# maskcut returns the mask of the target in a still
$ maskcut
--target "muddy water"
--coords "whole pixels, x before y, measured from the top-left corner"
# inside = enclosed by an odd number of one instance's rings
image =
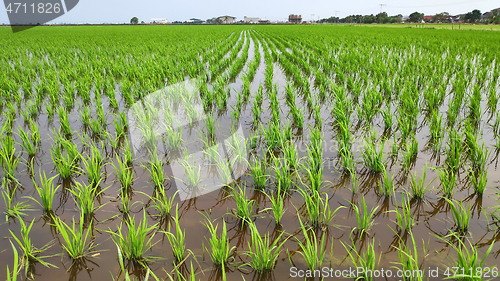
[[[228,224],[228,239],[231,245],[237,247],[237,254],[227,274],[227,280],[293,280],[289,272],[292,266],[302,269],[308,268],[301,255],[296,252],[299,248],[297,239],[304,241],[297,215],[304,203],[300,195],[295,193],[285,199],[287,211],[282,220],[283,227],[276,227],[272,216],[263,210],[271,206],[269,200],[260,191],[253,191],[251,176],[245,175],[238,182],[246,183],[249,197],[257,202],[254,212],[254,221],[261,234],[267,233],[276,238],[282,230],[288,239],[278,260],[275,270],[264,276],[259,275],[243,264],[249,261],[243,253],[248,250],[249,229],[241,226],[237,219],[230,214],[236,206],[234,199],[227,197],[227,188],[183,202],[175,201],[179,205],[180,225],[187,233],[186,244],[196,258],[190,257],[180,271],[188,272],[192,262],[199,280],[221,280],[220,272],[213,269],[209,256],[203,250],[203,244],[208,236],[208,232],[201,222],[205,219],[201,213],[209,213],[212,219],[223,218]],[[397,245],[399,236],[406,240],[409,234],[396,230],[395,213],[387,212],[395,209],[394,198],[379,197],[377,190],[380,176],[368,173],[360,163],[357,168],[360,191],[356,194],[352,194],[350,179],[339,170],[337,150],[332,146],[335,135],[329,124],[333,121],[325,105],[322,111],[324,129],[324,191],[328,194],[329,204],[332,209],[343,206],[337,213],[331,225],[324,230],[327,236],[325,265],[334,269],[345,269],[352,265],[343,244],[351,245],[350,232],[356,225],[355,215],[349,202],[359,203],[363,194],[369,209],[378,206],[375,224],[368,234],[354,241],[357,249],[365,249],[368,242],[374,239],[376,252],[381,255],[379,268],[391,268],[398,259]],[[100,202],[105,205],[97,211],[91,225],[100,254],[76,265],[71,266],[71,260],[62,251],[55,230],[39,211],[29,211],[24,221],[35,220],[31,238],[36,247],[40,247],[52,240],[56,243],[44,254],[57,256],[45,259],[59,268],[46,268],[41,265],[35,265],[33,270],[36,280],[111,280],[111,274],[117,276],[120,271],[116,255],[116,248],[107,231],[115,231],[123,218],[118,208],[120,204],[120,185],[114,177],[112,165],[106,165],[105,170],[107,176],[100,186],[109,186]],[[454,225],[447,202],[439,198],[439,181],[435,172],[429,169],[426,180],[434,190],[428,191],[423,201],[411,201],[412,212],[418,223],[412,228],[415,239],[420,246],[425,240],[427,252],[419,251],[419,257],[425,256],[422,268],[437,267],[443,270],[453,264],[450,259],[455,257],[454,251],[437,237],[445,237]],[[492,151],[488,168],[488,187],[482,198],[474,195],[465,173],[461,173],[454,198],[472,206],[470,237],[477,243],[481,256],[498,236],[494,226],[489,226],[486,217],[491,208],[498,205],[496,191],[500,178],[497,168],[497,152]],[[35,157],[34,171],[55,171],[50,155],[50,149],[53,141],[51,131],[59,128],[57,116],[51,121],[42,113],[38,120],[43,140],[41,150]],[[158,277],[164,278],[174,270],[172,251],[164,234],[157,232],[154,239],[157,243],[147,254],[162,259],[150,265]],[[133,202],[138,202],[132,211],[140,220],[143,208],[149,205],[148,197],[140,193],[152,194],[154,188],[147,171],[139,165],[134,165]],[[57,215],[67,222],[80,214],[68,190],[72,184],[59,181],[63,188],[58,192],[55,206]],[[423,149],[429,134],[425,129],[418,131],[419,153],[414,168],[409,172],[421,174],[425,164],[440,167],[446,156],[436,157]],[[290,79],[276,62],[274,68],[273,82],[278,85],[283,121],[287,120],[288,107],[284,102],[284,87]],[[16,194],[21,201],[23,196],[36,196],[29,171],[21,164],[17,172],[21,186]],[[389,174],[396,174],[396,198],[400,203],[402,191],[409,188],[408,174],[403,172],[398,164],[389,165]],[[261,62],[251,86],[251,92],[255,93],[264,80],[265,65],[262,44],[273,45],[268,41],[260,42]],[[10,237],[9,230],[19,234],[20,225],[15,219],[1,224],[0,237]],[[11,264],[12,254],[8,240],[4,238],[1,244],[0,264]],[[301,141],[310,131],[305,125],[303,130],[294,130],[300,158],[307,155]],[[249,103],[242,111],[240,121],[247,131],[252,129],[252,114]],[[80,121],[79,111],[75,108],[70,115],[72,129],[77,132],[83,126]],[[496,243],[485,266],[496,266],[500,247]],[[236,92],[241,86],[241,74],[231,85],[231,101],[227,104],[234,105]],[[271,117],[269,101],[264,99],[262,121],[265,125]],[[251,40],[247,63],[252,60],[255,45],[249,35],[240,34],[240,40]],[[149,224],[160,223],[159,228],[166,229],[165,223],[158,221],[152,212],[147,216]],[[218,117],[221,124],[229,126],[230,110]],[[112,148],[106,145],[102,148],[109,162],[114,160]],[[306,123],[314,125],[314,116],[306,110]],[[73,140],[84,153],[79,136],[72,136]],[[131,268],[131,272],[142,279],[144,272]],[[86,176],[74,176],[74,181],[87,182]],[[173,195],[175,191],[168,181],[167,185],[168,195]],[[360,130],[354,133],[358,141],[365,132]],[[6,276],[5,266],[1,266],[0,276]],[[379,115],[372,124],[383,123]],[[361,152],[356,152],[355,158],[361,159]],[[374,126],[379,135],[383,129]],[[24,126],[21,121],[13,129]],[[386,153],[390,152],[390,145],[385,146]],[[493,139],[485,132],[484,139]],[[112,125],[108,125],[108,129],[113,134]],[[108,124],[112,123],[112,118],[108,117]],[[257,153],[262,156],[262,150],[258,149]]]

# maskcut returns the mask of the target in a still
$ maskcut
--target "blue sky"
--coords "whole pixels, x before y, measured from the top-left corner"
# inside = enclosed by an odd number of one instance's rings
[[[445,11],[451,14],[465,13],[474,9],[478,9],[484,12],[500,7],[500,2],[496,0],[471,0],[467,1],[435,0],[412,1],[406,0],[381,0],[377,1],[363,0],[342,1],[326,0],[312,0],[308,1],[300,0],[263,0],[245,1],[223,0],[192,0],[178,1],[166,0],[162,1],[154,0],[80,0],[79,4],[70,12],[55,20],[51,23],[118,23],[129,22],[132,17],[136,16],[141,21],[149,22],[153,18],[165,18],[169,21],[183,21],[193,17],[205,20],[216,16],[227,15],[236,16],[238,21],[245,16],[252,17],[258,17],[271,20],[286,20],[289,14],[301,14],[305,20],[330,17],[336,15],[342,17],[352,14],[376,14],[380,12],[380,3],[386,4],[382,9],[390,15],[399,14],[407,15],[415,11],[421,12],[430,15]],[[2,11],[0,15],[0,23],[8,23],[7,11]]]

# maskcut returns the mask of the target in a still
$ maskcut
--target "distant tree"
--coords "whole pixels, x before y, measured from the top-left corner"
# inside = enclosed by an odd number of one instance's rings
[[[481,11],[476,9],[471,12],[469,12],[466,14],[465,15],[464,20],[471,23],[478,22],[481,18],[482,13],[481,15]]]
[[[145,22],[143,21],[141,21],[141,24],[145,24]]]
[[[133,17],[130,21],[130,24],[138,24],[139,20],[137,17]]]
[[[423,20],[424,16],[424,14],[423,13],[413,12],[413,13],[409,15],[409,20],[410,22],[419,23]]]
[[[433,21],[435,22],[439,22],[443,23],[448,22],[450,16],[448,12],[444,12],[437,14],[433,17]]]

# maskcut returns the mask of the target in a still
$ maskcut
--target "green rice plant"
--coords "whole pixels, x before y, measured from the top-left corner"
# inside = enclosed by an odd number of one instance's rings
[[[388,176],[386,168],[384,166],[382,173],[382,178],[380,183],[379,181],[379,189],[380,193],[386,197],[391,196],[394,192],[395,191],[394,174],[390,177]]]
[[[20,271],[19,260],[19,256],[17,251],[15,247],[11,241],[10,242],[13,250],[14,256],[14,264],[11,272],[8,265],[7,266],[7,281],[17,281],[18,275],[18,274]]]
[[[486,147],[483,140],[483,142],[481,146],[480,146],[475,143],[469,151],[469,155],[471,162],[471,167],[478,171],[485,170],[488,161],[489,155],[488,149]]]
[[[126,163],[121,161],[118,155],[116,157],[117,166],[112,162],[111,164],[115,170],[114,174],[116,178],[120,181],[121,187],[123,189],[127,190],[132,186],[133,178],[133,173],[132,169],[128,167]]]
[[[30,205],[25,202],[18,202],[14,205],[14,199],[17,188],[17,185],[11,192],[7,189],[3,189],[2,191],[2,195],[5,205],[5,212],[4,210],[5,217],[7,222],[9,218],[10,217],[14,218],[16,217],[21,218],[21,216],[25,216],[27,214],[23,212],[29,211],[33,211],[30,209],[31,205]]]
[[[292,141],[288,140],[282,140],[282,149],[284,156],[287,160],[287,161],[290,166],[290,167],[295,169],[299,167],[299,158],[297,150],[295,146]]]
[[[168,147],[173,150],[179,150],[181,147],[183,143],[183,140],[181,127],[178,127],[177,130],[172,128],[168,129],[167,128],[166,134],[167,132],[167,137],[166,139]]]
[[[482,259],[479,258],[479,254],[478,247],[471,242],[469,238],[466,238],[469,245],[467,246],[459,233],[454,232],[444,237],[437,237],[444,241],[457,252],[457,257],[453,269],[449,272],[451,276],[444,279],[449,279],[465,281],[474,280],[483,280],[483,276],[490,272],[494,272],[497,267],[489,267],[484,264],[493,249],[494,243],[491,244],[484,254]],[[451,241],[457,241],[459,245],[457,245]]]
[[[281,225],[281,220],[284,215],[286,211],[285,206],[285,193],[281,191],[281,189],[279,185],[277,191],[277,192],[270,195],[266,193],[264,194],[267,196],[271,203],[271,208],[268,208],[272,210],[276,225]]]
[[[438,152],[441,148],[442,143],[444,134],[444,131],[442,127],[442,115],[438,113],[440,112],[437,110],[433,110],[430,125],[431,138],[433,149]]]
[[[454,193],[454,189],[456,182],[456,174],[454,171],[450,171],[446,169],[440,168],[436,168],[437,173],[440,180],[443,191],[443,195],[448,198],[452,198]]]
[[[284,239],[280,242],[284,232],[282,232],[275,238],[271,238],[269,233],[267,233],[262,237],[259,232],[255,224],[251,223],[249,225],[251,233],[250,240],[248,243],[248,250],[243,254],[250,258],[250,262],[246,264],[250,266],[258,273],[263,273],[274,269],[276,263],[282,248],[284,244],[288,238]]]
[[[412,137],[412,139],[411,143],[406,142],[405,144],[405,148],[403,152],[403,167],[405,170],[409,170],[414,162],[418,153],[418,142],[415,137]]]
[[[366,167],[372,171],[377,173],[383,171],[383,167],[385,167],[383,153],[384,148],[385,144],[385,141],[383,141],[379,149],[379,151],[377,151],[375,144],[375,143],[365,138],[364,142],[365,146],[364,150],[362,152],[362,156]]]
[[[94,244],[93,237],[90,226],[85,232],[84,227],[84,220],[83,214],[81,214],[79,224],[77,225],[74,218],[72,220],[72,225],[70,226],[63,221],[58,217],[54,217],[54,223],[59,233],[63,239],[62,247],[74,261],[91,256],[99,252],[99,251],[94,249],[98,246],[98,244]]]
[[[320,191],[320,190],[323,186],[324,182],[322,179],[324,167],[322,165],[316,169],[312,167],[301,164],[301,169],[311,190],[316,191]]]
[[[206,130],[206,134],[209,139],[211,140],[215,140],[215,133],[217,129],[217,127],[215,123],[216,121],[214,117],[213,118],[211,113],[207,114],[206,118],[204,121]]]
[[[271,121],[268,125],[268,128],[262,127],[262,130],[264,133],[265,142],[268,148],[271,149],[279,148],[281,144],[281,131],[280,127],[279,122],[275,122]]]
[[[425,194],[429,189],[429,187],[435,179],[434,179],[429,183],[427,185],[425,184],[426,180],[427,170],[428,170],[427,163],[424,167],[424,171],[421,177],[417,177],[416,172],[415,173],[415,174],[410,173],[410,189],[412,197],[418,199],[422,199],[426,195]]]
[[[274,164],[272,168],[273,168],[275,175],[275,180],[277,185],[282,191],[287,192],[292,188],[293,184],[293,175],[290,171],[290,166],[286,158],[281,159],[273,156]]]
[[[83,170],[83,174],[87,176],[88,181],[91,187],[97,187],[102,180],[103,174],[101,171],[105,165],[105,164],[102,163],[102,155],[101,157],[100,152],[98,153],[92,153],[89,158],[88,160],[83,157],[81,158],[83,162],[84,169]]]
[[[128,216],[129,215],[132,208],[135,203],[139,203],[137,202],[130,204],[130,198],[127,190],[122,188],[120,191],[121,191],[121,204],[121,210],[120,210],[124,216]]]
[[[235,187],[232,188],[232,195],[228,195],[234,197],[236,203],[236,207],[233,211],[234,216],[238,218],[243,227],[245,223],[250,224],[252,223],[252,214],[253,208],[255,204],[255,200],[249,200],[246,194],[246,189],[239,186],[237,191]]]
[[[319,191],[313,190],[309,192],[304,189],[299,188],[299,192],[304,200],[305,213],[312,227],[316,229],[325,229],[333,219],[338,210],[339,210],[345,207],[341,206],[332,211],[328,203],[328,194],[324,192],[325,196],[323,200],[322,195]]]
[[[145,267],[147,262],[154,260],[154,258],[152,257],[145,256],[146,251],[150,249],[153,246],[152,241],[155,235],[154,231],[158,225],[156,224],[149,226],[147,220],[145,211],[142,219],[139,223],[135,223],[135,216],[124,221],[127,228],[126,232],[122,224],[119,225],[116,232],[112,232],[110,228],[108,232],[111,236],[113,240],[118,246],[123,255],[124,259],[133,262],[137,263]],[[148,237],[149,233],[153,233]]]
[[[300,239],[296,239],[301,251],[297,251],[304,259],[307,265],[309,270],[316,270],[320,269],[322,265],[325,258],[326,252],[326,234],[324,231],[321,235],[321,240],[319,240],[314,232],[306,228],[306,227],[300,218],[300,216],[298,216],[299,221],[305,241],[303,243]]]
[[[206,238],[208,242],[208,248],[203,241],[203,249],[209,253],[211,259],[215,266],[222,268],[223,278],[225,278],[225,269],[230,260],[231,256],[233,256],[236,249],[235,245],[231,248],[227,234],[226,224],[224,220],[222,222],[222,227],[220,236],[216,233],[219,226],[219,224],[214,225],[214,221],[210,220],[208,216],[204,215],[206,218],[206,222],[202,223],[208,228],[210,234],[209,238]]]
[[[18,182],[15,176],[15,172],[19,163],[19,158],[14,154],[15,149],[10,152],[5,151],[9,148],[2,147],[0,151],[0,164],[2,168],[3,174],[3,184],[1,185],[5,186],[9,183]]]
[[[163,164],[158,158],[157,152],[153,152],[152,154],[151,152],[152,158],[149,162],[149,164],[144,166],[148,171],[150,174],[151,179],[153,182],[156,188],[162,189],[166,178],[165,174],[164,176]]]
[[[359,206],[351,202],[350,203],[356,215],[357,227],[353,228],[352,232],[357,231],[358,236],[362,236],[370,230],[374,224],[374,216],[376,211],[378,210],[379,206],[377,206],[373,208],[369,211],[365,201],[365,197],[363,195],[362,198],[362,202],[361,206]]]
[[[406,196],[402,195],[402,197],[401,210],[399,207],[396,201],[395,202],[395,210],[390,211],[388,212],[392,212],[396,213],[396,223],[399,227],[400,229],[407,230],[411,230],[415,224],[416,220],[411,211],[410,199]]]
[[[377,255],[375,249],[375,244],[374,239],[368,242],[366,249],[363,253],[359,252],[356,248],[354,241],[352,241],[352,246],[348,246],[341,241],[342,244],[348,253],[351,261],[353,263],[355,268],[360,268],[365,269],[355,276],[349,276],[352,278],[356,278],[359,280],[371,281],[375,279],[370,272],[374,272],[378,267],[382,252],[379,256],[377,261]]]
[[[468,177],[471,182],[476,193],[480,195],[483,195],[488,181],[487,175],[487,171],[486,169],[482,170],[476,172],[471,168],[468,172]]]
[[[59,119],[60,125],[61,132],[65,134],[66,136],[70,136],[72,134],[72,130],[70,125],[69,122],[68,112],[65,108],[61,107],[57,110],[60,120]]]
[[[133,159],[132,153],[130,147],[130,143],[129,143],[127,138],[126,137],[124,142],[125,144],[123,155],[124,157],[124,163],[129,166],[132,165]]]
[[[20,145],[22,146],[22,147],[30,157],[35,155],[38,149],[38,142],[36,139],[36,134],[30,132],[26,132],[21,128],[19,132],[19,135],[22,141]]]
[[[186,155],[185,159],[181,162],[182,167],[183,166],[185,173],[184,173],[187,179],[187,183],[186,181],[185,183],[192,187],[197,187],[198,185],[201,181],[201,167],[198,167],[198,170],[196,170],[196,166],[193,161],[192,165],[189,161],[189,157]]]
[[[411,276],[403,276],[401,280],[408,281],[424,281],[425,271],[422,266],[423,262],[419,260],[418,252],[420,249],[424,253],[426,253],[426,245],[423,239],[422,242],[422,248],[419,247],[416,242],[412,231],[409,229],[409,235],[411,239],[411,246],[407,246],[405,242],[401,238],[397,233],[399,240],[397,246],[393,245],[392,247],[397,250],[398,254],[398,258],[399,262],[396,264],[400,265],[394,267],[404,272],[412,272]]]
[[[299,128],[303,128],[304,124],[305,114],[303,110],[301,109],[294,108],[293,110],[292,108],[292,115],[294,122],[295,126],[296,126]]]
[[[468,207],[465,206],[462,201],[453,200],[453,201],[449,199],[444,197],[444,199],[448,202],[450,206],[453,219],[455,223],[456,229],[459,233],[464,233],[468,230],[470,218],[471,208],[470,204],[469,202]]]
[[[168,240],[173,252],[173,254],[177,262],[178,263],[182,262],[185,258],[187,253],[191,251],[189,250],[186,251],[186,245],[185,240],[186,236],[186,232],[182,230],[179,224],[178,206],[176,206],[176,210],[175,217],[172,217],[173,223],[175,226],[176,234],[171,233],[170,230],[172,224],[169,224],[167,232],[164,232]]]
[[[387,110],[381,111],[381,112],[384,122],[385,129],[391,129],[393,125],[393,115],[391,110],[390,103],[389,106],[385,109]]]
[[[43,259],[52,256],[41,256],[39,255],[53,245],[49,241],[49,243],[40,248],[36,248],[33,244],[29,236],[34,222],[34,218],[28,226],[21,219],[20,222],[21,224],[20,237],[17,237],[10,229],[9,232],[11,233],[12,237],[23,251],[21,258],[21,263],[25,268],[25,275],[28,276],[28,268],[31,263],[39,263],[46,267],[52,267],[57,268],[56,266],[45,261]]]
[[[446,165],[448,169],[455,172],[460,168],[462,161],[462,155],[464,151],[464,145],[463,147],[462,137],[455,129],[451,129],[449,133],[449,139],[446,151],[447,158],[446,161]]]
[[[153,208],[157,210],[158,214],[159,217],[163,218],[167,218],[172,214],[170,214],[173,206],[173,202],[178,192],[177,190],[170,198],[169,198],[163,188],[159,188],[158,190],[157,188],[155,195],[151,197],[147,196],[154,202]]]
[[[351,178],[351,190],[355,195],[359,190],[359,183],[357,177],[357,173],[354,169],[350,174]]]
[[[235,165],[236,164],[240,165],[245,162],[247,158],[246,142],[247,141],[238,134],[232,134],[230,138],[229,149],[230,147],[232,161],[231,165]]]
[[[42,207],[45,213],[49,213],[53,211],[53,204],[54,198],[56,194],[60,187],[59,185],[54,188],[53,182],[56,177],[48,178],[47,177],[44,170],[43,175],[40,171],[40,187],[33,178],[34,185],[37,192],[40,197],[40,200],[38,200],[33,197],[28,197],[30,198]]]
[[[124,262],[123,263],[124,258],[119,246],[115,243],[115,244],[117,248],[117,255],[120,266],[121,271],[124,275],[124,281],[132,281],[132,280],[128,271],[125,267]],[[150,274],[152,274],[150,269],[148,266],[147,271],[145,277],[144,276],[144,281],[148,281],[149,279]],[[112,274],[113,281],[118,281],[118,277],[116,280]],[[153,275],[155,278],[154,274]]]
[[[213,164],[217,164],[218,161],[220,156],[219,153],[219,144],[221,143],[215,143],[214,141],[210,140],[203,140],[205,148],[203,151],[207,158],[209,163],[213,165]]]
[[[68,179],[73,175],[76,170],[76,159],[72,158],[69,154],[58,154],[54,152],[54,150],[51,151],[51,156],[53,161],[56,168],[59,173],[60,177],[64,180]]]
[[[106,205],[104,204],[96,206],[95,202],[98,197],[109,187],[102,189],[96,186],[88,185],[83,185],[78,182],[75,182],[75,189],[68,189],[75,197],[75,202],[78,207],[85,218],[87,218],[91,215],[97,210]]]
[[[267,171],[267,165],[265,157],[261,160],[260,160],[255,157],[248,164],[250,165],[249,166],[254,183],[255,188],[258,189],[262,189],[266,186],[267,178],[268,178]]]
[[[307,152],[308,156],[306,159],[306,163],[310,169],[319,170],[323,165],[323,150],[322,145],[323,139],[323,135],[320,128],[316,127],[315,128],[311,128],[310,141],[307,147]]]

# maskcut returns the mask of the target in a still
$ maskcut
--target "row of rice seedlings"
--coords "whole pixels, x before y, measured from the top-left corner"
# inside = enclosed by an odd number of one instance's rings
[[[276,184],[277,185],[279,189],[286,193],[286,192],[290,191],[293,185],[293,177],[295,174],[295,172],[290,172],[291,168],[290,164],[286,158],[281,159],[273,156],[274,164],[273,169],[275,174],[275,178]]]
[[[282,139],[280,126],[279,122],[274,121],[272,121],[268,124],[267,128],[265,127],[261,127],[261,129],[264,133],[264,137],[266,145],[269,149],[275,149],[280,148],[281,144],[281,139]]]
[[[193,187],[197,187],[200,182],[202,181],[201,176],[201,166],[198,166],[198,169],[196,169],[197,165],[194,162],[194,158],[191,164],[190,161],[189,163],[190,157],[186,154],[184,159],[181,163],[184,169],[185,175],[187,179],[187,182],[185,182],[188,186]]]
[[[148,238],[149,233],[156,229],[157,224],[149,226],[147,222],[146,214],[144,211],[142,220],[138,223],[135,222],[135,216],[130,218],[124,222],[128,230],[124,231],[123,224],[119,225],[116,232],[111,231],[111,228],[108,232],[112,237],[113,240],[119,248],[122,253],[125,260],[146,267],[147,262],[154,260],[154,257],[145,256],[146,251],[153,247],[152,241],[155,235],[154,231]]]
[[[178,192],[177,190],[170,198],[169,198],[166,193],[164,188],[158,188],[155,192],[154,196],[148,196],[154,203],[153,207],[158,213],[157,217],[158,216],[161,218],[169,218],[171,215],[171,211],[173,207],[173,202]]]
[[[40,248],[35,247],[32,242],[29,236],[34,223],[33,219],[28,226],[22,219],[20,220],[21,226],[20,233],[20,237],[18,237],[9,229],[13,239],[14,239],[22,250],[21,261],[22,266],[24,266],[25,270],[25,275],[28,277],[29,264],[33,264],[38,263],[46,267],[52,267],[57,268],[56,266],[43,260],[51,256],[40,256],[44,251],[51,247],[53,243],[51,242],[45,245]],[[33,274],[29,277],[33,279]]]
[[[166,177],[164,174],[163,165],[162,161],[158,158],[158,154],[155,150],[154,152],[150,153],[151,157],[151,159],[147,165],[144,165],[145,168],[150,174],[151,179],[156,189],[163,189],[164,183],[166,179]]]
[[[2,191],[2,195],[4,202],[5,206],[5,210],[4,212],[6,220],[7,222],[9,218],[19,217],[17,218],[19,218],[26,215],[25,211],[32,211],[32,209],[30,209],[31,205],[26,203],[26,202],[21,201],[14,204],[14,200],[16,191],[17,189],[17,185],[12,191],[12,192],[7,189],[3,189]]]
[[[63,240],[62,245],[63,248],[74,262],[81,259],[91,256],[98,253],[99,251],[94,249],[99,245],[94,243],[94,238],[91,232],[91,226],[85,232],[84,227],[84,223],[85,219],[83,213],[81,213],[78,225],[73,217],[71,226],[67,224],[58,217],[53,217],[54,224],[57,228],[57,229]],[[91,221],[89,225],[92,225]]]
[[[281,240],[284,233],[285,232],[281,232],[276,238],[271,238],[269,233],[267,233],[263,236],[261,236],[255,224],[251,223],[249,225],[251,235],[250,237],[250,241],[248,241],[248,251],[243,253],[250,258],[250,262],[245,264],[251,266],[255,271],[259,273],[263,273],[274,269],[275,265],[284,245],[288,238]]]
[[[206,218],[206,222],[202,223],[207,227],[210,235],[207,239],[208,247],[205,246],[205,242],[203,242],[203,249],[208,252],[213,263],[217,267],[222,268],[223,278],[225,278],[225,274],[226,268],[231,259],[237,247],[233,246],[231,248],[227,235],[227,231],[226,224],[224,220],[222,222],[222,226],[220,235],[216,234],[219,227],[219,223],[214,226],[214,221],[209,219],[208,215],[204,215]]]
[[[52,177],[48,179],[44,170],[43,174],[40,172],[40,184],[39,186],[33,178],[34,186],[40,198],[39,201],[33,197],[27,197],[34,201],[42,207],[43,211],[47,214],[51,213],[53,210],[53,204],[56,193],[59,189],[60,185],[54,187],[53,181],[57,176]]]

